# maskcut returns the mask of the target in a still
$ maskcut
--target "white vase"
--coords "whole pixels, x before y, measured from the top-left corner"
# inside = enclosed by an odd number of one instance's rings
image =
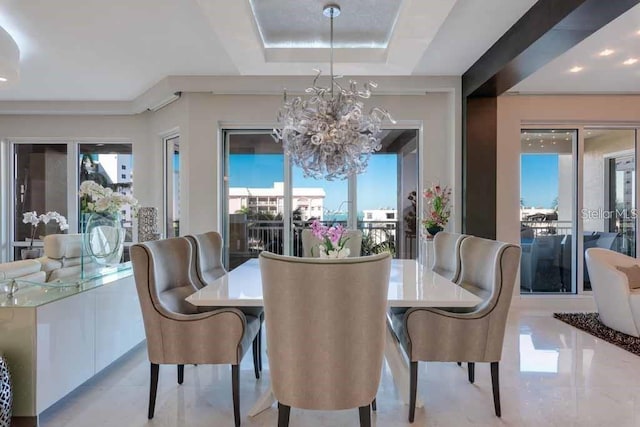
[[[320,253],[320,258],[327,259],[340,259],[348,257],[350,253],[350,248],[343,248],[339,250],[327,250],[324,245],[319,245]]]

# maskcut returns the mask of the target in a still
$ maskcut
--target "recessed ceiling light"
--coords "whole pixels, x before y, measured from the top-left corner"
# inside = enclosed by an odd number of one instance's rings
[[[0,77],[0,82],[6,82],[7,80],[8,79],[4,77]]]
[[[608,56],[614,53],[614,50],[610,49],[605,49],[600,52],[599,51],[599,56]]]
[[[568,70],[571,71],[569,72],[575,73],[579,72],[583,70],[583,67],[579,66],[575,66]]]
[[[639,61],[638,60],[637,58],[629,58],[622,63],[625,65],[630,65],[634,64]]]

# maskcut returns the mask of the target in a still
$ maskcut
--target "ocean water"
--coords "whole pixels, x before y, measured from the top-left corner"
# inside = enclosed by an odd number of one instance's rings
[[[345,211],[344,213],[325,213],[323,216],[324,221],[346,222],[348,219],[348,215]],[[364,219],[364,213],[359,211],[358,216],[358,220],[360,221]]]

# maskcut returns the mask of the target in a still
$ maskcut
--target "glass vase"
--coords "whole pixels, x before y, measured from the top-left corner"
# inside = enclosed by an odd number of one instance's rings
[[[89,257],[91,262],[93,262],[100,266],[108,266],[119,264],[123,253],[125,237],[125,230],[122,225],[119,213],[96,212],[83,214],[82,230],[83,232],[83,253]]]

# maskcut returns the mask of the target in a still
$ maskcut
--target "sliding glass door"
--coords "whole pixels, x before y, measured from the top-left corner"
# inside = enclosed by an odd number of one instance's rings
[[[637,128],[620,129],[599,127],[580,127],[576,130],[566,129],[527,129],[521,131],[521,196],[520,201],[521,223],[520,227],[522,254],[521,275],[521,293],[580,293],[592,290],[584,253],[590,248],[603,248],[636,257],[636,181],[636,152]]]
[[[415,218],[408,227],[403,219],[411,208],[411,201],[400,196],[417,190],[418,174],[417,162],[418,130],[385,130],[382,140],[383,150],[372,155],[366,173],[344,180],[331,181],[306,177],[299,167],[291,165],[283,152],[282,144],[275,142],[269,130],[224,130],[224,152],[223,183],[224,205],[223,226],[226,265],[231,269],[250,258],[257,257],[263,249],[277,253],[302,256],[301,231],[317,219],[327,225],[338,224],[363,230],[362,254],[368,254],[385,250],[393,253],[395,257],[417,258],[415,228]]]
[[[575,258],[574,254],[576,222],[574,189],[576,181],[575,164],[576,140],[577,132],[573,130],[549,129],[529,129],[521,131],[521,183],[520,206],[520,241],[522,249],[521,268],[521,292],[526,293],[543,293],[574,292],[573,279],[575,272]]]

